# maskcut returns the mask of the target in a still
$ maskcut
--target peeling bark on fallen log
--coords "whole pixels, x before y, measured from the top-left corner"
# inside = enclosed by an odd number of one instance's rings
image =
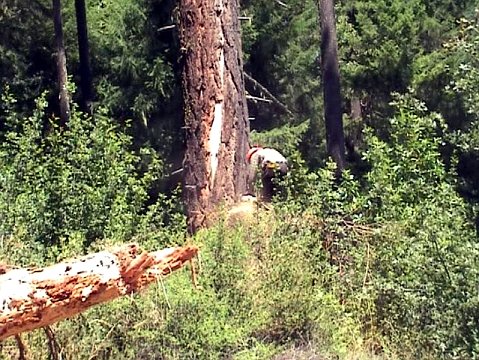
[[[41,269],[10,269],[0,276],[0,340],[27,331],[46,326],[75,315],[97,304],[109,301],[123,295],[134,293],[144,288],[149,284],[180,268],[197,254],[198,248],[194,246],[190,246],[178,248],[169,248],[154,252],[140,252],[136,245],[130,244],[111,251],[104,251]]]

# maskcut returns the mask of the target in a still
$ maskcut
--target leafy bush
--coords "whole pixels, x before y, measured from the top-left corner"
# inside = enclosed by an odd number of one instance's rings
[[[478,275],[477,264],[479,250],[468,206],[455,190],[453,178],[445,169],[440,152],[442,142],[439,136],[445,127],[444,123],[438,115],[428,113],[423,105],[407,95],[397,97],[395,104],[397,112],[391,123],[391,132],[387,143],[369,132],[367,138],[369,149],[365,156],[372,166],[372,170],[367,176],[366,206],[364,212],[370,222],[379,225],[370,244],[370,256],[368,280],[358,284],[375,299],[375,324],[396,343],[409,350],[414,357],[437,356],[457,357],[461,358],[476,356],[477,332],[473,325],[478,320],[476,283]]]
[[[92,309],[81,315],[53,326],[64,358],[131,359],[270,359],[287,349],[309,347],[314,352],[331,358],[344,357],[362,348],[359,325],[351,313],[346,312],[338,297],[324,286],[337,278],[335,271],[330,271],[326,256],[319,258],[318,241],[314,228],[302,226],[302,219],[295,216],[289,226],[280,226],[280,222],[293,215],[289,212],[275,214],[271,212],[258,214],[258,219],[235,227],[220,222],[215,227],[196,234],[195,241],[202,249],[198,265],[199,286],[194,288],[188,271],[180,271],[142,294],[120,299]],[[38,359],[48,358],[48,351],[42,343],[42,331],[27,334],[27,340]]]
[[[338,273],[326,277],[321,289],[343,300],[344,314],[351,312],[362,318],[363,330],[375,347],[395,349],[403,357],[421,358],[428,357],[467,358],[477,356],[477,332],[473,325],[478,322],[476,281],[479,274],[477,265],[479,250],[472,220],[472,210],[457,192],[453,174],[448,173],[441,157],[442,135],[447,127],[439,115],[428,112],[424,105],[408,95],[395,96],[396,115],[390,121],[387,140],[381,139],[370,129],[366,130],[365,142],[368,148],[364,156],[372,168],[362,179],[355,179],[347,170],[339,183],[335,178],[333,164],[312,173],[306,173],[293,179],[303,184],[293,184],[302,190],[285,203],[278,204],[282,218],[279,223],[286,227],[296,226],[295,237],[300,249],[308,249],[311,257],[317,260],[305,262],[316,265],[312,274]],[[275,249],[275,262],[278,267],[281,262]]]
[[[138,153],[131,151],[131,138],[102,112],[90,118],[79,112],[72,105],[72,113],[67,127],[63,129],[56,124],[56,119],[49,119],[46,128],[45,97],[38,99],[35,111],[27,118],[18,117],[11,109],[14,100],[6,94],[3,98],[6,128],[0,148],[0,236],[8,239],[12,238],[19,248],[9,254],[16,260],[28,264],[30,255],[36,254],[65,256],[80,252],[92,242],[99,239],[121,240],[125,241],[146,232],[162,229],[165,213],[175,205],[162,198],[148,210],[145,206],[150,185],[162,175],[162,164],[152,151],[145,148]]]

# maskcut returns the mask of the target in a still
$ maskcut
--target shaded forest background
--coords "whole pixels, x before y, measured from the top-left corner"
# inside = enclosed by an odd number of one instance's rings
[[[201,290],[193,289],[186,273],[177,275],[139,298],[121,300],[57,326],[58,351],[66,358],[126,359],[227,358],[242,359],[289,358],[314,354],[320,358],[476,358],[479,353],[478,273],[479,129],[479,13],[475,1],[376,0],[336,2],[343,114],[347,152],[347,168],[339,184],[326,154],[320,58],[320,34],[317,3],[309,0],[270,1],[242,1],[241,26],[252,142],[278,147],[290,160],[293,168],[287,180],[288,196],[271,212],[259,215],[241,226],[230,226],[225,222],[197,234],[193,240],[203,246]],[[0,237],[1,259],[19,265],[44,264],[132,238],[150,249],[185,242],[185,220],[177,186],[184,148],[183,109],[181,75],[183,49],[179,46],[176,1],[144,0],[86,1],[93,97],[92,115],[80,111],[82,96],[75,5],[72,0],[61,3],[72,111],[67,127],[60,126],[52,5],[44,0],[0,0]],[[47,358],[49,350],[40,332],[27,335],[33,358]],[[3,357],[13,356],[13,344],[1,343]],[[265,87],[278,101],[273,101],[255,82]]]

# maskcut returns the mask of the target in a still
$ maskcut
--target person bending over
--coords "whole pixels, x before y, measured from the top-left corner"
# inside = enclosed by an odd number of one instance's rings
[[[288,173],[288,163],[285,157],[278,151],[272,148],[264,148],[257,146],[250,148],[247,154],[247,160],[249,165],[248,176],[248,190],[249,194],[255,194],[254,190],[258,174],[261,176],[262,187],[261,196],[262,200],[267,202],[271,201],[273,196],[277,194],[279,190],[278,182]]]

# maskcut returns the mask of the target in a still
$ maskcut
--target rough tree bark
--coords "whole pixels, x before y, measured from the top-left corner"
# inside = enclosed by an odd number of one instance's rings
[[[361,161],[361,157],[357,150],[358,147],[361,140],[362,120],[363,116],[362,113],[361,98],[356,94],[352,94],[350,101],[350,110],[351,124],[349,134],[346,134],[345,139],[345,146],[347,154],[348,161],[353,162],[357,162]]]
[[[93,97],[91,72],[89,58],[89,49],[88,32],[86,12],[85,0],[75,0],[75,6],[77,29],[77,33],[79,53],[80,88],[81,92],[80,107],[85,113],[92,114],[92,103]]]
[[[188,246],[180,248],[168,248],[160,251],[140,253],[136,245],[130,244],[111,251],[104,251],[42,269],[14,269],[4,268],[0,276],[0,340],[27,331],[46,326],[66,318],[71,317],[97,304],[112,300],[120,296],[137,292],[149,284],[160,279],[180,267],[195,256],[198,250],[196,246]]]
[[[184,162],[183,192],[186,206],[190,234],[208,223],[208,215],[219,203],[234,203],[246,191],[246,161],[245,156],[248,149],[249,127],[242,68],[242,56],[240,32],[238,17],[239,13],[238,0],[180,0],[180,36],[183,54],[183,83],[185,108],[186,150]]]
[[[60,0],[52,0],[53,12],[53,16],[55,39],[57,75],[57,84],[59,92],[60,119],[62,125],[65,125],[68,121],[70,113],[69,96],[67,86],[67,78],[66,55],[64,44],[63,25],[61,11],[61,4]]]
[[[342,118],[339,68],[337,39],[336,30],[334,4],[334,0],[318,0],[318,4],[321,30],[321,64],[323,85],[324,103],[324,113],[326,130],[328,154],[333,158],[337,165],[338,172],[341,173],[345,166],[345,153],[344,134]]]

